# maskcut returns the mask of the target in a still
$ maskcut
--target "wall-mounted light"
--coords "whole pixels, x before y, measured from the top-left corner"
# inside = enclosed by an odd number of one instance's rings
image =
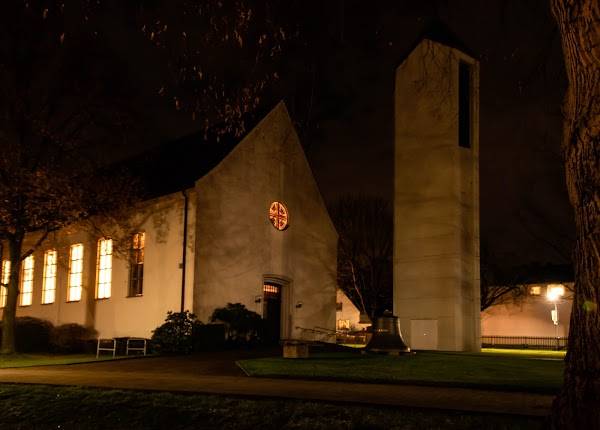
[[[262,300],[262,296],[255,296],[255,298],[254,302],[258,304],[259,302],[260,304]]]
[[[298,309],[302,307],[303,305],[304,304],[300,301],[298,301],[295,306]]]

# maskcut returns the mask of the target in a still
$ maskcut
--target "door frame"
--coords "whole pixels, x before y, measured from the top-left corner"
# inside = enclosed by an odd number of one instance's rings
[[[277,285],[280,287],[281,300],[280,317],[280,340],[290,339],[292,329],[292,312],[293,284],[291,279],[282,275],[270,274],[266,274],[262,276],[261,293],[264,294],[263,290],[264,284],[269,283]],[[262,301],[262,313],[261,318],[264,314],[264,308],[265,304],[264,298]]]

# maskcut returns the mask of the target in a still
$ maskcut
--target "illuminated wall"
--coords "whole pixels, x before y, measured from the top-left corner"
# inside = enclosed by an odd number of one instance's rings
[[[317,326],[333,330],[335,326],[337,236],[285,107],[281,102],[222,162],[186,192],[189,198],[184,309],[196,312],[201,321],[206,323],[215,308],[238,302],[262,315],[262,291],[264,281],[280,281],[283,285],[281,337],[302,336],[300,327],[311,329]],[[144,202],[134,216],[135,231],[145,232],[143,294],[130,296],[128,254],[112,250],[110,284],[106,280],[108,263],[105,257],[102,274],[104,296],[110,290],[110,297],[96,298],[98,238],[75,226],[52,235],[34,255],[33,292],[31,306],[17,306],[17,316],[32,316],[48,320],[54,324],[75,323],[94,327],[101,337],[150,337],[153,329],[162,324],[168,311],[180,311],[182,292],[184,201],[183,193],[179,192]],[[76,301],[67,301],[67,283],[69,271],[69,248],[76,243],[83,244],[82,280],[81,297]],[[42,304],[43,266],[46,249],[57,250],[56,290],[54,303]],[[274,201],[282,201],[289,210],[289,227],[281,231],[274,228],[269,218],[269,209]],[[28,243],[35,243],[36,236],[27,237]]]
[[[201,320],[206,321],[214,309],[230,302],[240,302],[261,315],[263,310],[262,297],[263,280],[274,280],[283,283],[282,314],[282,337],[301,337],[301,328],[321,327],[333,330],[335,326],[337,236],[299,141],[284,104],[280,104],[271,111],[217,167],[196,183],[198,212],[196,242],[197,262],[194,292],[194,310]],[[281,231],[275,228],[269,219],[269,211],[273,201],[283,202],[289,211],[289,227]]]
[[[508,299],[503,303],[492,306],[481,312],[481,336],[515,336],[538,337],[564,337],[568,336],[570,317],[572,305],[572,293],[566,291],[565,297],[561,297],[557,300],[558,318],[558,325],[554,326],[550,312],[554,309],[554,304],[547,299],[545,292],[546,285],[539,285],[541,292],[535,295],[530,294],[514,299]]]
[[[394,252],[394,313],[400,317],[402,333],[412,349],[433,349],[459,351],[479,349],[479,244],[478,111],[479,107],[478,86],[479,66],[475,60],[462,52],[440,43],[424,39],[397,69],[395,95],[395,199]],[[459,115],[459,107],[465,111]]]
[[[181,299],[181,275],[183,199],[180,194],[173,194],[146,202],[139,207],[137,230],[145,232],[146,239],[144,269],[143,295],[134,297],[128,297],[129,267],[125,254],[113,253],[110,298],[96,298],[98,238],[75,226],[51,236],[35,254],[37,264],[34,269],[33,302],[31,306],[17,306],[17,316],[31,316],[48,320],[54,324],[76,323],[94,327],[101,337],[150,337],[152,330],[162,323],[168,310],[179,311]],[[76,243],[83,244],[83,281],[80,301],[68,301],[67,290],[69,271],[69,248]],[[58,258],[55,301],[49,304],[42,304],[43,256],[46,249],[56,249]],[[187,302],[191,308],[193,277],[193,248],[188,251],[188,281]],[[189,225],[193,232],[193,221]],[[193,207],[191,213],[193,220]]]

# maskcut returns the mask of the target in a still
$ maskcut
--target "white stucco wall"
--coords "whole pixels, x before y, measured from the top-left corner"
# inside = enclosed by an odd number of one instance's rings
[[[281,280],[284,284],[282,306],[282,337],[301,337],[303,332],[295,327],[335,329],[335,312],[337,236],[285,107],[282,102],[211,172],[198,181],[195,188],[186,191],[189,197],[185,300],[184,309],[194,311],[203,322],[207,322],[214,309],[230,302],[240,302],[262,315],[262,303],[255,303],[255,296],[262,296],[264,278]],[[95,299],[97,238],[76,227],[57,233],[35,252],[33,305],[24,307],[18,306],[17,315],[44,318],[56,325],[72,322],[94,327],[101,337],[151,337],[151,331],[164,322],[167,311],[180,311],[182,288],[182,257],[184,197],[182,193],[175,193],[142,203],[135,213],[136,230],[146,233],[143,292],[141,297],[128,297],[129,266],[123,255],[113,254],[111,297],[104,299]],[[84,243],[84,283],[81,301],[66,303],[69,248],[74,243]],[[59,261],[55,303],[42,305],[43,252],[49,248],[57,249]],[[277,231],[269,222],[268,211],[272,201],[283,201],[290,213],[290,225],[286,231]]]
[[[144,266],[143,295],[138,297],[128,297],[129,266],[123,255],[114,254],[112,260],[113,266],[110,298],[96,299],[96,276],[97,238],[75,226],[52,235],[35,254],[33,301],[31,306],[17,306],[17,316],[31,316],[48,320],[54,324],[75,323],[96,328],[100,337],[150,337],[152,330],[162,323],[168,310],[179,311],[181,299],[181,268],[183,221],[183,197],[178,193],[143,203],[137,213],[140,223],[136,231],[144,231],[146,235]],[[81,301],[67,303],[67,287],[70,245],[83,242],[84,248],[83,287]],[[42,294],[44,251],[48,249],[55,249],[58,254],[56,296],[53,304],[41,304]],[[186,308],[192,309],[193,261],[193,239],[188,249],[187,282],[188,286]],[[195,209],[192,203],[190,210],[190,228],[193,235]]]
[[[529,295],[523,298],[492,306],[481,312],[481,330],[482,336],[516,336],[539,337],[568,337],[569,326],[572,303],[572,294],[568,291],[558,302],[559,323],[556,327],[552,321],[551,312],[554,308],[554,304],[547,299],[544,293],[538,296]],[[541,286],[545,292],[546,284]]]
[[[394,246],[394,313],[400,317],[402,333],[411,347],[425,339],[410,339],[417,336],[428,336],[425,348],[462,351],[479,349],[479,263],[478,152],[479,148],[478,131],[478,63],[458,50],[424,39],[396,70],[395,108],[395,205]],[[461,60],[471,64],[472,73],[471,88],[471,148],[461,148],[458,143],[458,65]]]
[[[371,323],[360,323],[360,312],[359,310],[346,295],[342,290],[338,289],[337,292],[337,301],[336,320],[339,321],[347,321],[350,326],[350,330],[361,330],[365,329],[371,325]],[[340,326],[338,322],[338,329],[340,329]],[[339,308],[341,303],[341,311]]]
[[[280,102],[236,147],[216,168],[196,183],[198,212],[196,244],[197,260],[195,280],[194,310],[202,321],[207,321],[215,308],[224,306],[229,302],[239,302],[262,315],[262,303],[256,303],[254,299],[263,295],[263,280],[268,277],[284,280],[282,306],[282,338],[300,337],[302,333],[295,327],[335,329],[336,269],[337,235],[328,214],[284,104]],[[269,221],[268,214],[270,204],[278,200],[287,206],[290,216],[289,227],[283,231],[276,230]]]

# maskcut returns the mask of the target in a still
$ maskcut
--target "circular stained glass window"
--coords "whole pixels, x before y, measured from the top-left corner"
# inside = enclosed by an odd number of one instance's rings
[[[289,223],[289,213],[287,207],[283,203],[279,202],[274,202],[270,204],[269,213],[269,219],[274,227],[278,230],[284,230],[288,227]]]

